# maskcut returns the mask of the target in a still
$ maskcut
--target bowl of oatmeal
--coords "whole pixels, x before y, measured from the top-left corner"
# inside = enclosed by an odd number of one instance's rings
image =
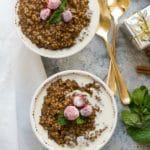
[[[99,17],[99,9],[97,0],[42,0],[38,1],[32,0],[16,0],[16,7],[15,24],[17,32],[19,36],[27,47],[31,50],[37,53],[42,56],[52,58],[61,58],[70,56],[80,51],[91,41],[95,34],[98,25]]]
[[[92,74],[84,71],[74,70],[68,70],[56,74],[50,77],[39,86],[34,95],[32,101],[31,105],[30,114],[31,125],[34,133],[38,139],[47,149],[52,150],[92,150],[98,150],[102,148],[110,139],[115,129],[117,121],[117,109],[115,100],[106,84],[99,78]]]

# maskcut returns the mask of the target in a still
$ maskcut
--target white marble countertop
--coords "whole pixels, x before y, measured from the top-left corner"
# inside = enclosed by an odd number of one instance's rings
[[[106,51],[102,40],[95,36],[91,43],[81,52],[71,57],[63,59],[57,60],[53,60],[45,58],[42,58],[44,63],[45,68],[48,76],[53,74],[59,71],[70,69],[80,69],[88,71],[95,74],[101,78],[105,79],[108,68],[109,63]],[[119,30],[117,40],[117,58],[120,69],[125,79],[128,86],[131,90],[138,86],[142,85],[146,85],[150,88],[150,76],[140,75],[135,72],[135,66],[143,64],[149,64],[149,60],[145,57],[143,52],[137,51],[132,45],[125,37],[120,29]],[[17,128],[18,132],[18,150],[43,150],[44,149],[38,141],[37,141],[30,128],[29,121],[28,119],[23,121],[24,118],[28,118],[28,113],[26,110],[29,106],[30,99],[33,93],[31,92],[21,91],[24,95],[27,94],[28,103],[25,103],[25,105],[22,105],[23,99],[19,101],[19,97],[16,96]],[[2,73],[0,75],[1,80],[4,72],[8,69],[5,64],[7,64],[7,59],[6,57],[10,54],[5,54],[5,51],[3,50],[4,44],[9,35],[14,31],[13,11],[14,1],[16,0],[1,0],[0,5],[0,54],[0,68]],[[138,145],[129,138],[126,134],[124,126],[118,118],[118,122],[116,130],[112,138],[108,144],[102,150],[149,150],[148,146],[142,146]],[[132,0],[130,7],[128,11],[125,16],[121,20],[121,21],[128,16],[134,12],[143,8],[150,4],[150,0]],[[33,59],[37,59],[37,56],[30,52],[26,52],[23,56],[26,60],[31,53]],[[119,111],[123,109],[123,107],[117,98],[118,107]],[[8,149],[17,150],[16,148],[9,147],[9,144],[7,144],[7,148],[2,150],[10,150]],[[3,136],[0,134],[0,145],[5,142],[9,142],[2,140]],[[37,84],[45,78],[41,77]],[[8,99],[12,98],[12,95],[8,95]],[[22,81],[26,76],[20,77]],[[31,89],[34,91],[34,90],[37,85]],[[34,83],[35,81],[38,77],[34,79]],[[32,60],[31,62],[37,62]],[[27,74],[28,77],[31,74]],[[0,103],[4,103],[2,100]],[[23,81],[23,86],[25,84]],[[2,110],[0,106],[0,111]],[[16,47],[18,46],[16,43]]]

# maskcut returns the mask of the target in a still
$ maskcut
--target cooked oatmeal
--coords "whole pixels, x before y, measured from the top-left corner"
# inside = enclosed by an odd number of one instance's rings
[[[97,89],[97,91],[100,87],[95,83],[91,83],[84,86],[83,87],[79,86],[77,82],[73,80],[67,80],[63,81],[60,79],[51,84],[48,88],[47,90],[47,94],[44,99],[44,103],[41,112],[40,123],[43,127],[44,129],[48,131],[48,137],[53,140],[57,143],[61,145],[65,145],[66,144],[71,146],[73,145],[77,145],[78,143],[79,138],[84,137],[86,140],[93,141],[104,131],[107,127],[95,131],[95,123],[96,112],[101,112],[100,108],[97,106],[91,106],[93,107],[93,111],[91,115],[90,116],[85,118],[86,120],[85,119],[86,122],[82,124],[78,124],[77,125],[75,121],[69,121],[67,125],[60,125],[58,121],[58,117],[60,113],[62,113],[67,106],[73,105],[73,98],[75,94],[69,95],[74,91],[81,91],[90,95],[92,94],[91,88]],[[91,135],[90,131],[94,131]]]
[[[67,7],[71,12],[73,16],[72,20],[71,21],[66,23],[62,21],[61,21],[57,24],[49,24],[49,22],[44,20],[41,20],[40,15],[40,11],[44,8],[46,7],[47,0],[19,0],[18,4],[18,8],[19,24],[21,27],[22,32],[25,34],[27,38],[28,38],[35,44],[40,48],[50,49],[54,50],[66,48],[73,46],[76,42],[76,40],[79,36],[82,30],[89,25],[90,19],[90,15],[88,14],[89,8],[88,3],[89,5],[89,0],[67,0]]]

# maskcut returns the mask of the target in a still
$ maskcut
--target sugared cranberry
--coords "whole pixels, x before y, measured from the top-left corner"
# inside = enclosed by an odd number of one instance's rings
[[[76,95],[78,96],[75,96],[73,100],[73,104],[77,107],[79,107],[79,108],[84,106],[85,104],[85,96],[81,95]]]
[[[85,117],[87,117],[91,115],[93,111],[92,106],[88,105],[85,106],[85,107],[80,110],[81,115]]]
[[[51,10],[47,8],[43,9],[42,9],[40,13],[40,17],[42,20],[46,20],[50,15],[51,14]]]
[[[49,9],[53,9],[54,10],[58,8],[60,6],[61,2],[60,0],[48,0],[48,2],[47,6]]]
[[[74,106],[67,106],[65,110],[64,111],[64,115],[66,118],[66,119],[70,120],[74,120],[78,118],[79,116],[79,110]]]
[[[64,22],[68,22],[71,21],[73,16],[72,15],[71,11],[69,10],[67,10],[63,12],[62,15]]]

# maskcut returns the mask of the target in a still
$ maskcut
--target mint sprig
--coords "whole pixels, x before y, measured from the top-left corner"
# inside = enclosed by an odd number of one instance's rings
[[[142,105],[146,95],[148,94],[148,89],[144,86],[139,87],[141,88],[136,88],[133,93],[132,98],[132,99],[134,103],[135,104],[139,106],[140,105]]]
[[[141,125],[141,123],[139,115],[133,112],[130,112],[129,110],[126,110],[122,111],[121,115],[122,119],[126,125],[131,126]]]
[[[58,124],[62,125],[60,126],[68,125],[69,123],[69,121],[64,117],[64,113],[62,112],[60,113],[59,114],[57,120]]]
[[[145,126],[147,127],[141,128],[129,127],[127,130],[128,134],[132,137],[132,139],[140,144],[146,144],[150,143],[150,126]]]
[[[128,110],[124,110],[121,112],[121,116],[122,120],[124,123],[126,125],[128,134],[132,137],[132,139],[138,143],[143,144],[150,143],[150,96],[148,88],[144,86],[142,86],[140,87],[135,89],[132,94],[130,92],[131,99],[131,103]]]
[[[57,117],[57,121],[59,125],[64,126],[66,125],[67,126],[71,124],[72,123],[76,123],[77,125],[81,125],[85,123],[86,121],[86,119],[80,115],[76,120],[72,121],[67,120],[65,117],[63,112],[60,112]]]
[[[85,118],[84,118],[81,116],[79,116],[76,120],[76,124],[79,125],[81,125],[85,123],[86,122]]]
[[[54,11],[48,22],[50,23],[48,24],[55,24],[60,22],[61,20],[61,15],[64,11],[66,8],[67,4],[67,0],[61,0],[61,4],[60,4],[59,8]]]

